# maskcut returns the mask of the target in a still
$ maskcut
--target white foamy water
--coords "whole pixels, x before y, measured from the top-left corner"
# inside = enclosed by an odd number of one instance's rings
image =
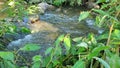
[[[28,35],[26,35],[23,39],[19,39],[11,42],[12,43],[9,43],[7,48],[9,49],[10,48],[11,50],[11,47],[19,47],[24,44],[31,41],[32,37],[32,35],[30,34]]]

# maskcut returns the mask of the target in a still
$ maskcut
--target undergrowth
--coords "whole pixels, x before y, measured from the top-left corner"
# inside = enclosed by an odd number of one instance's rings
[[[95,35],[92,33],[88,34],[86,37],[82,37],[70,38],[70,36],[69,34],[65,35],[60,35],[53,45],[54,46],[49,47],[45,52],[46,57],[42,57],[42,55],[37,55],[32,58],[32,62],[29,66],[29,67],[34,68],[40,68],[44,67],[49,68],[120,68],[120,52],[119,48],[120,42],[120,27],[119,29],[120,21],[119,17],[120,13],[120,1],[118,0],[110,0],[108,1],[110,2],[106,4],[105,1],[107,1],[109,0],[106,0],[103,2],[102,0],[98,0],[97,3],[102,3],[100,9],[92,9],[88,11],[84,11],[80,13],[79,21],[82,21],[94,12],[96,14],[95,21],[95,25],[97,26],[105,29],[103,33],[99,35]],[[39,50],[40,48],[41,47],[35,44],[28,44],[14,52],[10,51],[0,51],[0,67],[3,68],[28,68],[27,64],[29,64],[29,62],[27,62],[26,61],[25,66],[21,66],[17,65],[16,60],[18,58],[17,56],[19,53],[19,51],[26,51],[26,52]],[[17,15],[21,17],[22,11],[18,11],[20,9],[22,9],[23,10],[23,6],[22,6],[20,2],[16,2],[16,5],[19,5],[18,7],[15,7],[13,6],[9,4],[10,5],[9,8],[13,9],[10,11],[12,11],[16,8],[18,9],[17,11],[13,12],[12,13],[13,15],[14,13],[13,17]],[[9,32],[8,29],[9,27],[11,29],[11,26],[7,25],[9,24],[3,25],[6,23],[0,22],[1,26],[0,27],[0,34],[1,36],[7,32]],[[59,5],[65,1],[67,0],[56,0],[52,3]],[[22,7],[22,8],[18,8],[19,7],[20,6]],[[18,13],[20,12],[21,14],[19,15]],[[81,1],[82,0],[78,0],[76,1]],[[8,11],[8,15],[9,14],[12,12],[9,13]],[[12,30],[14,30],[14,28],[12,27],[13,28]],[[80,2],[76,2],[78,3]],[[25,58],[24,60],[26,60]]]

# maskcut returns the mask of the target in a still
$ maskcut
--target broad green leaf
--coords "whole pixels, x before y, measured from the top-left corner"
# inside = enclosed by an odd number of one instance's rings
[[[42,66],[42,67],[46,67],[49,62],[51,59],[51,57],[46,57],[43,59]]]
[[[64,38],[64,43],[67,50],[67,51],[70,50],[71,45],[71,41],[70,36],[68,33]]]
[[[101,9],[103,9],[107,8],[110,4],[103,4],[102,6],[101,4]]]
[[[105,33],[97,37],[97,40],[103,40],[108,39],[108,33]]]
[[[30,30],[28,28],[22,27],[21,30],[23,33],[30,33]]]
[[[77,44],[77,46],[81,47],[88,48],[88,44],[84,42],[80,42],[82,43]]]
[[[82,38],[83,37],[79,37],[71,39],[75,42],[81,42]]]
[[[113,40],[109,43],[111,44],[118,45],[119,47],[120,41],[120,40],[115,39],[117,40]]]
[[[13,61],[14,59],[14,54],[11,52],[0,52],[0,57],[4,59],[5,60],[9,60]]]
[[[96,57],[93,57],[100,62],[105,68],[110,68],[110,66],[107,62],[100,58]]]
[[[20,50],[25,51],[35,51],[41,49],[39,48],[41,47],[36,44],[27,44],[22,48],[20,48]]]
[[[109,16],[110,15],[106,12],[102,10],[96,9],[94,9],[92,10],[100,14],[105,16],[105,15]]]
[[[41,61],[41,56],[39,55],[35,55],[32,59],[34,62]]]
[[[119,39],[120,41],[120,30],[116,29],[115,29],[112,35],[114,38],[115,39]]]
[[[74,53],[78,55],[81,54],[86,54],[86,48],[82,47],[78,47],[80,48],[77,50],[78,51]]]
[[[62,40],[63,42],[64,37],[64,33],[63,35],[60,35],[55,42],[55,46],[58,46],[59,45]]]
[[[81,60],[78,60],[74,65],[72,68],[85,68],[85,62]]]
[[[95,48],[94,48],[90,54],[88,55],[88,59],[90,59],[96,56],[98,56],[98,55],[100,51],[110,48],[107,46],[99,46]]]
[[[100,3],[109,2],[109,0],[97,0],[97,3]]]
[[[118,55],[112,54],[112,56],[110,57],[108,57],[108,61],[110,65],[111,68],[120,68],[120,57]]]
[[[58,47],[55,47],[55,50],[54,55],[56,56],[60,56],[62,53],[62,49],[59,45]]]
[[[96,38],[95,38],[93,33],[89,33],[88,38],[89,40],[90,38],[91,43],[96,44],[97,44]]]
[[[52,61],[53,65],[54,66],[55,66],[61,62],[58,60],[54,60]]]
[[[40,62],[38,61],[36,62],[32,65],[32,68],[40,68]]]
[[[45,55],[50,54],[52,51],[53,47],[49,47],[45,52]]]
[[[76,55],[77,51],[76,53],[77,49],[75,46],[72,46],[70,50],[70,52],[72,55]]]
[[[5,65],[5,68],[16,68],[15,64],[14,64],[9,61],[4,61]]]
[[[86,18],[88,17],[90,12],[81,12],[79,17],[79,21],[81,21]]]

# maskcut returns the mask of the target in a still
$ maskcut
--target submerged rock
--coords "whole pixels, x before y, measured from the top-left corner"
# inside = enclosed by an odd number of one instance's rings
[[[37,32],[46,31],[57,32],[59,29],[53,26],[53,24],[48,23],[44,21],[42,21],[38,18],[30,18],[30,20],[29,27],[32,33]]]

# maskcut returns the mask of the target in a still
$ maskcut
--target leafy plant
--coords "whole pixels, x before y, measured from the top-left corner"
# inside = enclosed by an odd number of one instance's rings
[[[45,52],[45,56],[37,55],[32,58],[32,62],[30,66],[23,66],[23,68],[31,67],[34,68],[46,67],[47,68],[96,68],[100,67],[111,68],[120,68],[119,62],[120,64],[120,58],[119,56],[120,52],[119,48],[120,42],[120,35],[119,37],[120,31],[120,27],[119,29],[120,21],[119,17],[120,11],[120,4],[119,6],[120,1],[116,0],[98,0],[97,3],[102,3],[101,8],[99,9],[93,9],[89,11],[84,11],[80,14],[79,21],[81,21],[88,17],[92,12],[96,13],[95,22],[96,25],[105,29],[105,30],[106,31],[99,35],[95,35],[91,33],[87,36],[85,37],[79,37],[71,39],[70,34],[64,35],[64,34],[58,37],[58,38],[53,45],[48,48],[47,49]],[[35,44],[26,44],[25,46],[17,50],[17,52],[9,52],[1,51],[0,54],[0,67],[3,68],[17,68],[21,67],[16,64],[16,63],[19,53],[19,51],[29,52],[30,51],[35,51],[40,49],[40,46],[39,46]],[[9,16],[15,17],[16,15],[22,17],[23,15],[21,14],[26,14],[23,6],[24,3],[20,1],[17,2],[17,1],[12,0],[7,3],[7,5],[8,7],[1,11],[8,10],[11,12],[8,12]],[[0,32],[1,36],[7,32],[13,32],[17,29],[15,28],[17,27],[11,26],[2,21],[0,24],[3,26],[0,26]],[[81,4],[81,0],[58,0],[53,0],[55,5],[59,5],[58,6],[64,3],[65,2],[70,2],[71,6],[72,5],[76,3]],[[27,32],[27,30],[23,28],[23,32]],[[25,62],[26,60],[28,60],[23,58]],[[26,62],[26,64],[29,63],[31,62]],[[106,3],[108,4],[104,4],[104,2]],[[17,13],[21,12],[20,13],[20,14]],[[9,3],[9,7],[8,5]]]
[[[35,44],[27,44],[22,48],[20,48],[20,50],[25,51],[35,51],[40,49],[40,46],[39,46]]]
[[[0,61],[1,59],[0,63],[0,67],[3,68],[7,68],[11,67],[12,68],[16,68],[16,65],[14,63],[14,54],[11,52],[0,52]]]

